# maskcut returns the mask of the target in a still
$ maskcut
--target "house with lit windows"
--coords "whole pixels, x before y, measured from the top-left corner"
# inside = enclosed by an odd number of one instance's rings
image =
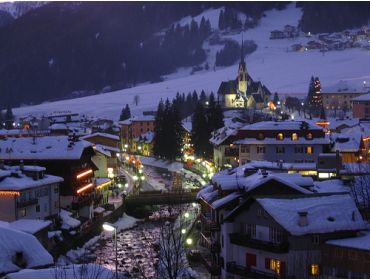
[[[53,218],[59,214],[59,185],[63,182],[63,178],[51,175],[45,173],[46,169],[44,167],[21,165],[19,166],[3,166],[0,170],[0,220],[10,222],[22,219],[40,219]]]
[[[313,163],[317,162],[319,154],[329,151],[330,145],[330,139],[325,134],[323,128],[313,123],[309,123],[304,121],[265,121],[247,125],[239,129],[237,137],[239,140],[232,143],[239,146],[239,161],[240,165],[252,160],[275,162],[306,163]]]
[[[102,196],[99,192],[96,192],[96,187],[94,181],[94,171],[98,169],[91,159],[95,154],[92,144],[73,136],[47,136],[43,137],[23,138],[15,138],[2,140],[0,152],[0,160],[10,165],[18,165],[21,160],[24,164],[31,165],[36,164],[40,166],[45,167],[49,174],[61,177],[65,180],[60,185],[60,207],[70,209],[76,211],[81,217],[91,218],[93,206],[99,204]]]
[[[327,240],[350,237],[354,237],[360,230],[364,230],[366,226],[353,200],[349,194],[337,193],[317,194],[274,196],[255,196],[244,201],[227,215],[221,224],[221,247],[220,251],[221,267],[221,278],[259,278],[263,277],[270,278],[319,278],[323,276],[322,268],[323,258],[321,249]]]
[[[118,122],[121,128],[120,130],[121,136],[120,134],[121,140],[121,151],[127,151],[131,152],[135,151],[136,147],[136,142],[133,140],[138,138],[144,134],[148,132],[154,132],[155,120],[155,115],[144,115],[140,116],[134,116],[126,120]]]

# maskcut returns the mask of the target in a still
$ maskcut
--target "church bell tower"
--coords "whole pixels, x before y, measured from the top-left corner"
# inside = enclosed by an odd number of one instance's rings
[[[238,93],[246,97],[247,89],[247,72],[246,65],[244,59],[243,41],[243,37],[242,39],[241,52],[241,59],[239,64],[238,73]]]

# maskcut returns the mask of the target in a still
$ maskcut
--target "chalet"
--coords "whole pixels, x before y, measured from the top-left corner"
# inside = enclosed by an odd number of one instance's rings
[[[59,184],[63,182],[63,178],[46,174],[45,173],[45,167],[21,165],[11,167],[5,166],[0,171],[0,220],[11,222],[21,219],[39,219],[52,218],[58,215],[59,211]]]
[[[133,152],[145,156],[152,156],[153,152],[153,146],[154,132],[150,131],[144,133],[138,137],[134,138],[133,141]]]
[[[351,279],[355,278],[360,279],[366,279],[370,278],[370,233],[367,231],[357,233],[357,236],[350,238],[329,240],[324,244],[322,252],[322,272],[323,278],[346,278]]]
[[[257,196],[247,199],[228,214],[221,225],[221,247],[220,252],[221,278],[259,278],[263,277],[272,278],[317,278],[323,276],[322,268],[323,260],[321,254],[321,248],[327,240],[340,238],[353,237],[366,226],[353,200],[349,194],[331,193],[333,194],[320,194],[290,195],[278,197],[268,196]]]
[[[91,217],[91,211],[93,203],[98,204],[101,198],[100,195],[95,194],[95,187],[93,183],[93,178],[94,172],[97,168],[91,159],[95,154],[92,144],[88,142],[72,136],[48,136],[44,137],[20,138],[1,140],[0,159],[12,165],[17,164],[22,160],[27,164],[36,164],[45,167],[50,174],[61,177],[65,180],[60,185],[61,206],[69,208],[72,207],[73,210],[79,211],[80,215],[86,217]]]
[[[353,98],[352,101],[353,106],[352,107],[352,113],[354,118],[366,119],[370,119],[370,93],[369,93],[367,94],[366,94]]]

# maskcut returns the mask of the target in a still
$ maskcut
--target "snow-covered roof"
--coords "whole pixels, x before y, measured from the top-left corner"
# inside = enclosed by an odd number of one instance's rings
[[[287,121],[263,121],[251,124],[245,125],[245,126],[240,129],[242,130],[294,130],[301,130],[302,121],[289,120],[285,120]],[[308,129],[311,130],[318,130],[322,131],[324,129],[323,128],[317,125],[312,121],[305,121],[308,125]]]
[[[66,229],[68,230],[72,228],[75,228],[81,225],[81,222],[78,220],[72,217],[72,213],[67,211],[63,209],[61,209],[60,212],[60,217],[62,220],[62,229]]]
[[[117,148],[115,148],[110,146],[98,144],[97,144],[93,146],[94,150],[103,154],[109,157],[113,156],[112,155],[112,151],[114,153],[118,153],[121,151]]]
[[[173,172],[179,171],[182,169],[183,165],[181,162],[175,162],[167,161],[150,157],[140,156],[139,158],[142,164],[145,165],[161,168],[166,169]]]
[[[63,182],[65,180],[62,178],[57,176],[49,175],[44,175],[44,177],[37,180],[34,180],[33,178],[21,173],[19,170],[17,173],[17,177],[13,176],[8,176],[4,178],[4,179],[0,181],[0,190],[18,191],[38,187],[55,183]]]
[[[62,123],[55,123],[49,126],[50,131],[51,130],[67,130],[68,128],[68,126],[66,124]]]
[[[318,138],[316,138],[309,140],[303,137],[301,137],[297,140],[293,140],[289,137],[284,138],[283,140],[279,140],[275,138],[265,138],[261,140],[257,139],[253,137],[254,138],[247,138],[235,141],[234,140],[234,144],[250,144],[254,145],[263,144],[270,145],[274,144],[279,145],[277,144],[284,145],[315,145],[323,145],[328,144],[330,143],[330,139],[326,137]]]
[[[334,152],[338,150],[340,152],[355,152],[359,151],[360,147],[361,138],[361,134],[357,133],[349,134],[340,133],[342,134],[332,134],[332,136],[331,136],[334,141],[334,145],[332,149]]]
[[[264,161],[260,161],[254,160],[256,161],[251,161],[243,165],[242,164],[242,168],[249,168],[262,169],[273,170],[277,169],[284,170],[312,170],[316,169],[316,163],[295,163],[281,162],[283,163],[278,162]]]
[[[23,232],[12,228],[4,223],[0,223],[0,274],[18,271],[22,268],[17,266],[14,262],[14,258],[17,252],[22,252],[26,264],[26,268],[32,268],[49,265],[53,264],[53,258],[34,236],[28,233]]]
[[[361,135],[365,138],[369,137],[370,135],[370,122],[366,121],[361,121],[361,122],[354,126],[353,127],[345,128],[341,131],[342,135],[350,135],[348,136],[355,135]]]
[[[364,250],[370,251],[370,232],[368,231],[362,231],[364,232],[360,232],[358,236],[356,237],[342,239],[330,240],[326,242],[326,244],[349,248]]]
[[[319,193],[323,193],[348,192],[350,191],[349,188],[344,185],[342,180],[336,179],[332,179],[334,180],[315,181],[314,184],[313,190]]]
[[[181,122],[183,128],[189,133],[191,133],[192,129],[192,123],[191,121],[183,120],[182,123]]]
[[[15,279],[53,279],[57,278],[66,279],[114,279],[114,272],[102,266],[97,264],[90,263],[88,264],[77,264],[34,270],[35,269],[24,269],[14,273],[10,273],[6,275],[6,278]],[[119,275],[119,278],[122,279],[122,275]]]
[[[220,199],[215,200],[212,204],[211,203],[212,208],[216,209],[220,208],[226,204],[236,199],[237,199],[243,195],[243,194],[238,192],[234,192]]]
[[[349,194],[335,194],[337,195],[314,196],[310,196],[295,198],[257,198],[256,200],[274,219],[277,222],[289,232],[294,235],[300,235],[316,233],[323,233],[350,230],[364,230],[365,224],[353,200]],[[298,212],[307,212],[308,225],[304,226],[300,226],[298,222],[299,217]]]
[[[364,81],[359,79],[355,79],[357,80],[341,80],[335,84],[327,87],[324,86],[321,91],[322,91],[322,94],[326,94],[341,93],[345,94],[346,93],[367,93],[370,89],[366,87],[366,83],[364,85]],[[367,82],[370,83],[370,80]]]
[[[90,140],[90,138],[98,136],[108,138],[119,141],[120,140],[119,136],[111,134],[105,133],[98,132],[91,134],[83,136],[84,137],[80,137],[80,139],[83,139],[88,141],[89,138]]]
[[[46,136],[44,137],[38,137],[33,140],[33,138],[13,138],[4,140],[0,140],[0,159],[7,160],[75,160],[79,159],[86,148],[92,146],[92,144],[86,141],[82,140],[74,142],[70,147],[68,147],[70,142],[67,136]]]
[[[10,223],[10,227],[14,229],[18,230],[32,234],[34,234],[43,229],[47,227],[51,224],[51,221],[46,220],[32,219],[20,219]]]
[[[138,137],[134,139],[135,141],[147,143],[151,143],[153,141],[155,134],[155,133],[151,131],[148,131],[142,134]]]
[[[123,121],[120,121],[119,124],[122,125],[129,125],[133,123],[131,122],[150,121],[155,121],[155,116],[153,115],[137,115],[139,116],[135,116]]]
[[[350,119],[330,119],[329,122],[328,128],[331,130],[337,129],[339,127],[343,125],[347,125],[345,126],[351,127],[355,126],[359,124],[359,119],[357,118],[352,118]]]
[[[366,94],[353,98],[352,101],[370,101],[370,93],[368,94]]]

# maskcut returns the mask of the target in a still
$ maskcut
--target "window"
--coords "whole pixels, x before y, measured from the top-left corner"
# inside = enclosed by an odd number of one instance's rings
[[[20,217],[25,217],[27,213],[26,208],[22,208],[21,210],[20,208],[19,214],[20,212]]]
[[[306,139],[311,140],[313,139],[313,137],[312,133],[308,133],[306,136]]]
[[[256,266],[256,255],[254,254],[246,253],[246,266],[248,267],[252,266]]]
[[[263,146],[257,146],[257,154],[264,154],[265,152],[265,147]]]
[[[306,149],[306,153],[308,154],[312,154],[313,152],[313,147],[311,146],[307,146]]]
[[[311,264],[310,271],[310,275],[313,276],[318,276],[319,274],[319,265],[317,264]]]
[[[260,132],[259,132],[257,136],[258,141],[259,140],[261,140],[265,139],[264,133]]]
[[[241,145],[241,153],[249,153],[250,151],[249,146],[245,145]]]
[[[222,248],[224,248],[224,236],[222,233],[221,240]]]
[[[40,205],[36,205],[36,212],[40,212]]]
[[[258,208],[257,212],[257,216],[260,217],[262,216],[262,209],[260,208]]]
[[[246,226],[246,230],[247,236],[248,234],[251,238],[255,238],[256,236],[256,225],[254,224],[247,224]]]
[[[59,208],[59,204],[58,201],[54,201],[54,207],[55,209]]]
[[[284,138],[284,137],[283,133],[278,133],[276,139],[279,140],[283,140]]]
[[[56,186],[54,188],[54,193],[59,193],[59,188],[60,187]]]
[[[298,134],[296,133],[292,133],[291,140],[293,141],[297,141],[298,139]]]
[[[304,152],[304,148],[302,147],[298,147],[300,146],[294,148],[294,150],[295,153],[303,153]]]
[[[282,241],[282,231],[276,228],[272,227],[270,227],[269,230],[269,240],[273,243],[281,243]]]
[[[320,244],[320,236],[318,235],[313,235],[312,239],[312,243],[317,245]]]
[[[280,275],[281,271],[281,264],[280,260],[266,258],[265,261],[265,268],[268,269],[273,270],[276,274]]]
[[[277,146],[276,149],[276,153],[279,154],[285,153],[285,147]]]

